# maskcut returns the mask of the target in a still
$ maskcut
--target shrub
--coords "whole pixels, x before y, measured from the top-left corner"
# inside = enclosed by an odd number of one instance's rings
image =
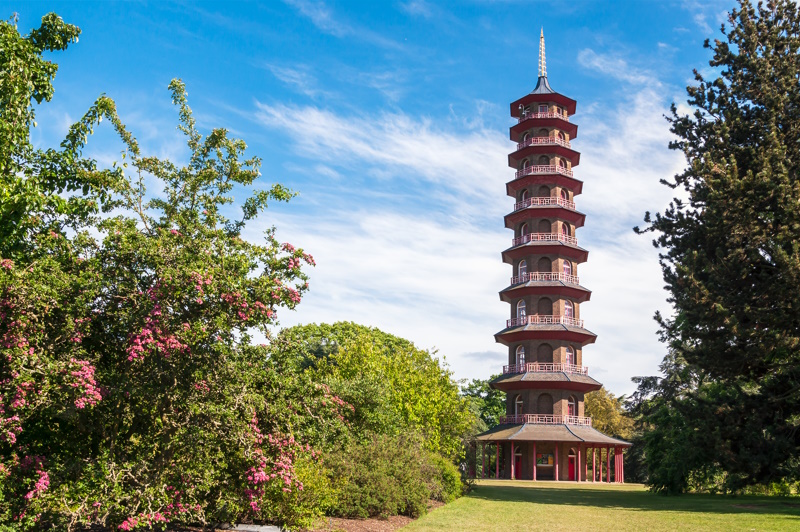
[[[424,513],[431,494],[430,485],[435,468],[430,461],[430,455],[424,451],[419,437],[375,435],[368,439],[353,442],[336,452],[330,453],[325,461],[338,483],[338,503],[331,513],[338,516],[364,518],[377,516],[384,517],[401,514],[416,517]]]
[[[458,468],[451,462],[442,456],[435,454],[428,454],[429,463],[432,469],[429,479],[430,498],[441,502],[448,503],[458,498],[463,494],[465,486],[462,481],[462,475]]]

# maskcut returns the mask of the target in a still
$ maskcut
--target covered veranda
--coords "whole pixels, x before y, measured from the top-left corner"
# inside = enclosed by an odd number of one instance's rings
[[[476,460],[481,467],[479,475],[483,478],[588,482],[607,482],[624,483],[624,449],[632,445],[628,442],[610,437],[589,426],[582,425],[525,423],[516,425],[504,424],[477,436],[480,457]],[[495,460],[494,467],[487,467],[487,461],[491,462],[492,454]]]

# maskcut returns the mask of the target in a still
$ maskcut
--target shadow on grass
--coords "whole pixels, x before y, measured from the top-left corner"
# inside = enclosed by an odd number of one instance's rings
[[[548,487],[543,483],[527,485],[522,484],[506,485],[481,483],[468,497],[492,501],[581,506],[603,508],[615,508],[645,511],[671,511],[719,514],[773,514],[796,518],[800,522],[800,498],[794,497],[737,496],[701,494],[688,494],[677,496],[665,496],[634,488],[627,489],[623,486],[593,487]]]

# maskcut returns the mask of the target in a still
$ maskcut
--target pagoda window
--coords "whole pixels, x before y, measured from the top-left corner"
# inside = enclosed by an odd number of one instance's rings
[[[571,416],[576,416],[577,414],[577,404],[576,400],[574,396],[570,396],[568,400],[568,415]]]
[[[521,163],[521,169],[524,169],[529,167],[530,165],[531,167],[531,163],[529,159],[524,159]]]
[[[572,265],[570,261],[565,260],[563,263],[562,270],[565,275],[572,275]]]
[[[523,223],[520,227],[520,232],[519,236],[521,237],[524,236],[529,233],[529,229],[527,223]]]
[[[538,226],[538,231],[541,233],[550,233],[551,231],[551,222],[548,220],[540,220]]]
[[[567,116],[567,113],[565,109],[561,107],[556,107],[556,112],[565,116]]]
[[[550,195],[550,191],[549,187],[545,186],[541,186],[538,191],[538,197],[549,197]]]
[[[566,168],[566,164],[564,159],[560,158],[558,160],[558,166],[562,168]]]
[[[552,269],[552,265],[551,260],[545,257],[541,257],[538,262],[537,267],[538,272],[545,273],[549,273]]]
[[[518,346],[516,349],[516,364],[519,365],[524,365],[526,361],[525,360],[525,350],[524,346]]]
[[[549,135],[549,131],[546,129],[543,128],[539,130],[537,136],[540,137],[548,137]]]
[[[515,415],[519,415],[523,413],[523,400],[520,394],[516,395],[514,405]]]
[[[548,111],[548,106],[545,104],[541,104],[538,106],[539,112],[540,113],[547,113]]]
[[[520,319],[524,319],[526,316],[526,304],[524,300],[520,300],[517,304],[516,311],[517,309],[517,318]]]
[[[527,264],[526,260],[521,260],[518,265],[518,274],[519,276],[523,276],[527,274]]]
[[[556,135],[557,137],[558,138],[563,141],[564,140],[566,140],[564,133],[560,131],[558,131]]]
[[[568,300],[567,299],[564,303],[564,313],[565,317],[572,318],[574,318],[574,306],[572,302]]]
[[[548,298],[541,298],[538,302],[538,314],[543,315],[553,315],[552,301]]]
[[[546,165],[544,166],[550,165],[550,159],[547,155],[543,155],[539,157],[538,162],[539,165]]]
[[[568,236],[570,235],[570,229],[568,225],[569,224],[563,223],[561,225],[561,231],[563,235]]]
[[[520,195],[520,198],[519,198],[521,202],[526,200],[529,196],[528,190],[527,189],[523,189]]]
[[[561,189],[560,191],[560,195],[561,199],[566,200],[564,201],[569,201],[569,193],[565,190],[567,189]]]
[[[571,346],[567,346],[565,352],[566,350],[566,364],[571,365],[575,365],[575,351]]]
[[[522,136],[521,141],[523,143],[529,139],[530,137],[530,136],[529,132],[525,132]]]

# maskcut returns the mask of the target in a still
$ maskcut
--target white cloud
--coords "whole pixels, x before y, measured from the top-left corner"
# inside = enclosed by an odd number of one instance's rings
[[[267,64],[266,67],[276,78],[288,86],[312,98],[319,96],[328,96],[330,94],[318,88],[316,78],[305,68],[294,68]]]
[[[577,58],[580,65],[584,67],[626,82],[637,84],[652,84],[655,79],[652,73],[645,70],[632,67],[626,61],[619,57],[597,53],[593,50],[588,48],[580,51]]]

